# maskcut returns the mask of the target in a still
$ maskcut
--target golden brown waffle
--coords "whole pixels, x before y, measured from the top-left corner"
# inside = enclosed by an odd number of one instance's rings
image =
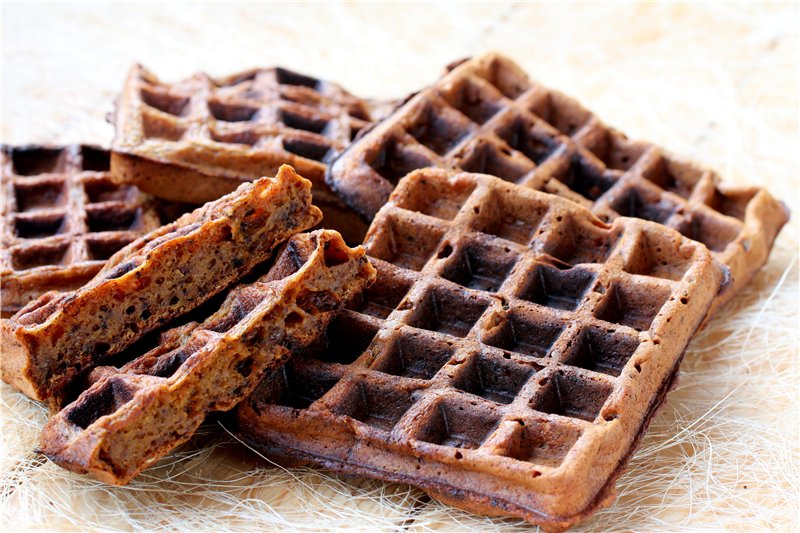
[[[112,170],[117,181],[133,184],[154,195],[177,201],[201,203],[215,199],[233,190],[242,182],[273,174],[282,163],[290,164],[314,184],[314,199],[325,215],[324,225],[340,231],[352,242],[360,242],[367,227],[323,183],[328,160],[346,147],[359,131],[370,123],[378,108],[352,95],[337,85],[280,68],[255,69],[217,80],[201,73],[175,83],[165,83],[137,64],[132,68],[117,104],[116,135],[113,145]]]
[[[254,283],[240,285],[230,291],[221,307],[201,323],[193,322],[162,334],[161,345],[119,369],[99,368],[100,379],[74,402],[53,417],[43,429],[41,451],[56,463],[72,471],[91,474],[99,480],[114,484],[125,484],[139,472],[191,436],[210,412],[229,410],[250,393],[266,372],[274,371],[287,361],[292,351],[305,346],[320,335],[336,312],[375,279],[375,270],[366,258],[363,248],[349,249],[338,233],[328,230],[294,236],[274,267]]]
[[[61,147],[47,146],[3,146],[0,150],[0,186],[2,190],[2,249],[0,253],[0,283],[3,314],[13,313],[48,290],[70,290],[80,287],[96,274],[111,255],[140,236],[173,219],[169,210],[161,210],[159,203],[133,186],[119,186],[111,181],[109,173],[109,152],[94,146],[74,145]],[[176,206],[164,205],[170,209]]]
[[[322,214],[311,204],[310,183],[285,165],[274,178],[265,178],[242,186],[236,191],[138,239],[112,256],[105,267],[88,283],[75,291],[45,294],[2,323],[2,379],[34,399],[58,398],[65,386],[82,372],[124,349],[147,332],[196,307],[242,277],[255,265],[269,257],[273,248],[294,234],[318,223]]]
[[[683,352],[727,278],[727,268],[715,261],[704,246],[652,222],[622,217],[607,225],[573,202],[483,175],[425,169],[405,177],[373,221],[364,245],[379,274],[375,285],[332,323],[324,337],[262,384],[237,410],[238,430],[246,442],[268,455],[319,464],[341,472],[412,484],[457,507],[490,515],[511,515],[554,528],[566,527],[613,500],[613,485],[677,373]]]
[[[623,215],[658,222],[706,245],[720,261],[730,266],[734,285],[715,305],[721,305],[745,284],[766,261],[775,238],[788,219],[788,209],[764,190],[756,187],[735,188],[721,185],[716,174],[675,158],[656,146],[631,140],[606,125],[572,98],[532,81],[515,63],[500,54],[489,54],[461,63],[431,86],[423,90],[351,146],[331,167],[328,183],[354,209],[370,220],[388,198],[399,178],[418,167],[435,166],[491,174],[508,181],[568,198],[592,210],[600,218],[607,221]]]

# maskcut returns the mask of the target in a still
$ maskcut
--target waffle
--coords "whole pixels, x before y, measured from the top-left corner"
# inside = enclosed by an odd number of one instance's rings
[[[349,250],[338,233],[328,230],[294,236],[274,268],[254,283],[241,285],[231,290],[221,308],[201,323],[194,322],[162,334],[161,345],[119,369],[96,369],[102,377],[75,401],[51,419],[43,430],[41,452],[58,464],[72,471],[91,474],[99,480],[114,484],[125,484],[139,472],[191,436],[210,412],[229,410],[249,394],[266,372],[280,367],[296,349],[305,346],[319,336],[342,305],[375,279],[375,271],[364,254],[363,248]]]
[[[716,174],[675,158],[656,146],[627,139],[623,134],[605,125],[575,100],[532,81],[513,61],[495,53],[463,62],[400,107],[390,117],[359,139],[331,167],[328,183],[351,206],[369,220],[384,203],[400,177],[417,168],[435,166],[491,174],[508,181],[568,198],[592,210],[603,221],[622,216],[636,217],[660,223],[706,245],[718,260],[731,267],[733,286],[717,303],[721,305],[743,286],[766,261],[776,235],[788,219],[788,209],[766,191],[755,187],[738,188],[723,186]]]
[[[81,373],[128,346],[147,332],[196,307],[243,276],[255,265],[269,257],[273,248],[293,234],[313,226],[320,220],[319,210],[311,204],[310,183],[288,167],[282,167],[275,179],[266,178],[242,186],[236,191],[138,239],[112,256],[105,267],[88,283],[75,291],[45,294],[2,323],[2,378],[34,399],[57,399],[67,384]]]
[[[99,147],[76,145],[63,147],[41,146],[4,146],[0,150],[0,186],[2,190],[2,249],[0,253],[0,286],[2,290],[2,311],[4,315],[13,313],[48,290],[74,290],[90,280],[102,267],[111,255],[140,236],[172,220],[174,205],[163,205],[132,186],[118,186],[109,179],[109,153]]]
[[[340,230],[350,242],[361,242],[367,226],[324,185],[324,174],[328,161],[347,146],[359,131],[369,124],[383,109],[353,96],[337,85],[280,68],[255,69],[217,80],[201,73],[176,83],[165,83],[137,64],[131,70],[117,105],[116,136],[113,144],[112,169],[117,181],[133,184],[154,195],[172,200],[201,203],[212,200],[235,189],[243,181],[273,174],[282,163],[290,164],[314,184],[314,204],[320,206],[325,216],[325,226]]]
[[[371,224],[364,247],[378,271],[377,282],[332,323],[325,336],[289,362],[283,369],[261,383],[250,398],[237,407],[237,430],[246,443],[272,457],[316,463],[341,472],[412,484],[457,507],[490,515],[512,515],[556,529],[568,526],[613,499],[613,485],[672,382],[685,349],[727,277],[727,268],[715,261],[705,247],[655,223],[620,216],[608,226],[573,202],[483,175],[424,169],[405,177]]]

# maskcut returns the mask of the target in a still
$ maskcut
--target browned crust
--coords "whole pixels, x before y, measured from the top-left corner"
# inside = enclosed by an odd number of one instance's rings
[[[132,184],[144,191],[164,199],[195,204],[203,204],[221,197],[233,191],[241,184],[253,180],[232,176],[208,176],[190,168],[149,160],[145,158],[114,151],[111,156],[112,174],[114,180],[118,183]],[[266,171],[262,175],[272,175],[278,168],[274,168],[270,171]]]
[[[366,127],[374,117],[383,117],[391,107],[389,103],[368,102],[352,95],[337,85],[280,69],[255,69],[215,80],[202,73],[175,83],[164,83],[138,64],[131,69],[118,100],[115,121],[116,136],[113,144],[112,171],[117,182],[135,184],[157,196],[190,203],[201,203],[213,200],[237,187],[240,183],[274,173],[281,164],[289,164],[313,183],[314,196],[334,196],[324,182],[324,174],[329,160],[346,146],[358,130]],[[336,217],[331,226],[324,219],[323,226],[342,232],[348,242],[357,243],[348,236],[360,233],[365,226],[354,216]],[[250,119],[229,122],[209,111],[218,109],[259,109]],[[174,115],[168,112],[176,101],[183,104],[183,111]],[[340,200],[336,212],[350,209]],[[176,129],[182,132],[179,136],[172,135]]]
[[[426,165],[490,173],[534,189],[556,194],[582,204],[606,221],[621,215],[637,216],[664,224],[708,246],[718,260],[730,267],[732,281],[730,289],[719,296],[709,314],[730,300],[766,262],[775,239],[789,217],[788,207],[761,188],[726,186],[715,173],[675,157],[658,147],[628,139],[625,135],[609,127],[572,98],[534,82],[510,59],[498,53],[491,53],[454,63],[444,76],[396,109],[394,113],[351,144],[327,170],[326,182],[356,211],[369,221],[387,200],[395,185],[370,164],[394,158],[392,146],[402,146],[404,164],[413,168]],[[500,110],[480,125],[466,118],[454,105],[444,103],[444,94],[456,95],[468,83],[491,86],[489,92],[499,95],[499,89],[518,94],[515,100],[478,95],[473,103],[462,103],[465,113],[476,112],[489,101]],[[512,146],[498,133],[520,115],[530,122],[541,144],[553,151],[534,163],[523,146]],[[432,138],[431,145],[442,141],[426,129],[436,127],[423,119],[429,104],[437,118],[458,132],[452,146],[439,154],[413,139],[410,131],[416,128]],[[595,191],[592,178],[574,177],[572,166],[578,159],[601,186]],[[656,183],[660,178],[647,178],[658,174],[665,165],[673,169],[667,180],[675,179],[677,184]],[[494,157],[506,162],[502,164],[487,163]],[[583,194],[572,189],[585,187]],[[568,184],[575,179],[577,188]]]
[[[132,184],[146,192],[168,200],[199,204],[211,201],[229,193],[242,183],[252,181],[248,175],[207,175],[191,168],[149,160],[145,158],[113,151],[111,157],[114,180],[120,183]],[[319,227],[337,230],[349,245],[357,245],[363,241],[368,225],[325,185],[321,178],[322,174],[317,170],[318,181],[311,187],[314,204],[322,211],[323,217]],[[270,164],[264,168],[278,168],[279,164]],[[299,168],[300,175],[307,176]]]
[[[96,261],[70,267],[66,269],[60,266],[52,265],[36,268],[34,272],[29,272],[17,274],[8,273],[2,277],[2,314],[12,315],[47,291],[66,291],[75,290],[87,282],[102,269],[104,262]]]
[[[484,494],[444,483],[420,482],[414,476],[375,468],[368,468],[330,459],[325,456],[310,454],[302,447],[297,448],[276,446],[272,442],[259,439],[258,428],[250,425],[256,417],[250,413],[247,402],[243,403],[238,413],[238,425],[245,421],[241,429],[237,427],[237,433],[247,445],[280,464],[295,466],[318,465],[345,475],[358,475],[389,482],[404,483],[421,488],[432,497],[446,504],[480,515],[502,517],[515,516],[542,527],[546,531],[554,533],[566,530],[573,525],[586,519],[598,511],[611,505],[616,498],[615,483],[625,472],[629,463],[651,423],[666,402],[667,394],[677,382],[682,355],[671,374],[664,382],[652,404],[644,421],[627,453],[596,497],[588,506],[572,516],[548,516],[509,501],[487,498]]]
[[[4,200],[0,205],[3,222],[0,228],[0,289],[0,302],[3,315],[11,315],[45,292],[52,290],[66,291],[76,289],[88,281],[100,270],[111,253],[146,233],[177,218],[159,207],[171,209],[173,205],[156,200],[133,187],[113,185],[108,167],[109,152],[97,145],[1,145],[0,150],[0,183]],[[47,220],[61,220],[60,224],[47,227]],[[27,230],[18,229],[19,223],[24,223]],[[15,169],[18,159],[23,168]]]
[[[275,178],[265,178],[251,184],[246,184],[236,191],[146,235],[116,253],[90,283],[71,293],[46,294],[10,319],[2,321],[3,358],[1,375],[5,381],[35,399],[47,399],[57,395],[77,375],[128,346],[145,333],[194,308],[238,279],[271,254],[273,248],[293,234],[316,224],[322,215],[311,203],[310,183],[285,165]]]
[[[346,472],[411,483],[456,506],[484,514],[515,516],[556,529],[567,527],[613,501],[613,486],[673,381],[685,349],[726,280],[725,267],[714,261],[705,247],[655,223],[620,217],[608,227],[572,202],[484,176],[425,169],[407,176],[373,222],[365,244],[379,271],[378,281],[412,279],[403,299],[391,300],[394,310],[374,316],[370,302],[386,305],[393,281],[368,295],[342,318],[366,331],[378,330],[372,342],[344,366],[325,362],[338,361],[336,353],[307,353],[283,371],[298,377],[267,380],[237,409],[238,431],[246,441],[264,452],[321,464]],[[485,247],[523,256],[496,292],[480,294],[434,278],[454,279],[450,265],[465,253],[461,243],[480,238]],[[561,264],[564,272],[593,270],[596,285],[575,296],[575,310],[565,313],[558,302],[530,306],[519,299],[529,279],[525,255],[535,259],[534,265]],[[614,335],[634,335],[620,315],[608,314],[609,305],[625,305],[656,317],[636,329],[636,347],[613,373],[575,359],[592,328]],[[501,401],[468,383],[463,372],[477,364],[474,354],[480,354],[495,368],[503,366],[507,383],[523,365],[544,365]],[[461,300],[438,300],[436,316],[455,315],[482,299],[488,305],[466,335],[440,336],[420,329],[442,330],[420,323],[432,289]],[[548,450],[564,445],[557,428],[579,428],[580,434],[554,464],[536,458],[536,441],[520,441],[514,436],[531,430]],[[407,367],[386,366],[401,354],[402,366],[427,360],[426,347],[432,343],[449,353],[423,381],[404,378]],[[287,384],[296,383],[338,382],[312,398],[309,407],[295,407]],[[568,325],[543,355],[526,356],[537,335],[558,320]],[[601,382],[611,390],[590,413],[570,414],[565,406],[572,398],[595,397]],[[403,405],[395,412],[352,403],[355,391],[380,390],[389,405]],[[530,237],[515,241],[475,235],[475,227],[490,232],[516,231],[537,212],[541,219],[530,227]],[[498,341],[494,335],[521,313],[530,313],[533,325],[516,326],[511,341]],[[564,376],[573,376],[559,387],[581,382],[581,388],[561,391],[555,408],[549,404],[548,386]],[[439,414],[444,405],[455,406],[484,422],[457,422],[456,407],[448,407],[451,415]],[[465,434],[480,426],[496,428],[464,447]],[[614,356],[623,341],[617,337],[593,357]],[[441,416],[454,421],[451,429],[435,429]],[[622,297],[621,287],[628,282],[640,284]],[[429,259],[422,265],[409,257],[417,252]],[[415,265],[418,274],[387,263]],[[477,269],[488,260],[472,257],[472,268]],[[507,224],[504,229],[491,225],[492,220]],[[589,261],[571,259],[573,252]],[[335,335],[357,336],[355,330]]]
[[[101,481],[114,484],[125,484],[139,472],[192,435],[209,412],[229,410],[250,393],[263,375],[286,362],[293,350],[304,346],[318,336],[341,306],[375,279],[375,271],[365,256],[363,248],[349,249],[337,232],[325,230],[293,237],[275,267],[254,283],[232,288],[221,308],[201,323],[194,323],[163,333],[160,345],[117,370],[98,368],[101,378],[47,423],[42,434],[41,451],[57,464],[74,472],[89,473]]]

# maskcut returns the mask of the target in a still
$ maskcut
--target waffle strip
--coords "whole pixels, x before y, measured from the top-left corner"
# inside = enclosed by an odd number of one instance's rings
[[[373,221],[364,245],[378,272],[377,282],[332,323],[325,336],[265,381],[236,409],[239,435],[251,446],[276,458],[315,463],[341,472],[412,484],[457,507],[489,515],[512,515],[556,529],[566,527],[613,500],[613,485],[677,373],[685,348],[727,279],[727,268],[715,261],[705,247],[655,223],[620,216],[608,226],[573,202],[483,175],[424,168],[405,177]]]
[[[194,308],[242,277],[255,265],[268,258],[274,247],[295,233],[309,228],[320,220],[320,211],[311,204],[310,183],[285,165],[275,177],[243,185],[236,191],[138,239],[115,254],[104,268],[87,284],[72,292],[45,294],[2,323],[2,379],[36,400],[57,397],[71,380],[109,356],[118,353],[149,331]]]
[[[414,169],[433,166],[490,174],[513,183],[565,197],[590,209],[605,222],[620,216],[636,217],[660,223],[706,245],[717,259],[730,267],[734,285],[715,305],[721,305],[746,284],[767,259],[775,238],[788,219],[788,209],[763,189],[752,187],[729,187],[721,184],[715,173],[676,159],[655,145],[631,140],[606,125],[572,98],[534,82],[511,60],[499,54],[489,54],[463,62],[397,109],[392,115],[354,143],[331,167],[328,182],[347,204],[370,220],[388,198],[398,179]]]
[[[102,267],[111,255],[140,236],[172,220],[159,203],[133,186],[122,186],[112,183],[109,172],[109,153],[99,147],[78,145],[60,147],[46,146],[4,146],[0,151],[0,186],[2,190],[2,249],[0,253],[0,286],[2,290],[2,313],[12,314],[48,290],[73,290],[90,280]]]
[[[275,370],[288,360],[292,351],[305,346],[322,333],[336,312],[375,278],[375,271],[365,256],[363,248],[349,249],[338,233],[328,230],[294,236],[274,267],[255,283],[239,285],[230,291],[221,307],[201,323],[193,322],[162,334],[162,344],[119,369],[98,368],[99,380],[47,423],[43,431],[41,451],[59,465],[75,472],[88,473],[106,483],[125,484],[139,472],[191,436],[209,412],[229,410],[250,393],[266,372]]]
[[[324,175],[328,161],[346,147],[359,131],[370,123],[378,109],[355,97],[337,85],[279,68],[255,69],[219,79],[200,73],[177,83],[165,83],[137,64],[131,70],[117,105],[115,139],[113,143],[112,170],[117,181],[133,184],[154,195],[172,200],[200,203],[212,200],[233,190],[242,182],[273,174],[281,164],[289,164],[313,183],[314,203],[323,209],[326,226],[341,231],[349,242],[360,242],[367,226],[325,186]]]

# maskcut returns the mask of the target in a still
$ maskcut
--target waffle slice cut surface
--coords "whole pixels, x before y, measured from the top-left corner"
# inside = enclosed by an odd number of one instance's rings
[[[685,349],[727,277],[727,268],[715,261],[704,246],[652,222],[622,217],[607,225],[573,202],[483,175],[424,169],[406,176],[373,221],[364,246],[378,271],[377,282],[332,323],[325,336],[258,386],[251,397],[237,407],[237,431],[248,444],[273,457],[322,465],[341,472],[412,484],[457,507],[489,515],[512,515],[557,529],[574,523],[613,499],[613,485],[672,382]]]
[[[568,198],[592,210],[601,219],[607,221],[623,215],[658,222],[708,246],[718,260],[730,266],[734,285],[716,304],[720,305],[748,282],[754,273],[765,263],[775,238],[789,217],[786,207],[761,188],[724,186],[715,173],[677,159],[652,144],[634,141],[606,125],[572,98],[534,82],[511,60],[499,54],[489,54],[462,62],[428,88],[421,91],[357,141],[331,166],[328,182],[350,206],[370,220],[381,207],[400,178],[414,169],[431,166],[492,174],[507,181]]]
[[[329,160],[344,149],[358,132],[380,115],[380,108],[354,96],[335,84],[279,68],[255,69],[217,80],[201,73],[175,83],[163,82],[137,64],[131,70],[117,104],[116,135],[113,145],[112,168],[117,181],[136,185],[146,192],[172,200],[200,203],[212,200],[235,189],[241,182],[273,174],[281,164],[289,164],[314,184],[315,205],[320,206],[325,216],[324,225],[340,231],[351,241],[360,243],[367,226],[324,185],[324,174]]]
[[[318,224],[321,214],[311,203],[310,182],[296,174],[290,166],[281,167],[275,178],[263,178],[253,183],[243,185],[236,191],[138,239],[112,256],[105,267],[88,283],[75,291],[45,294],[2,323],[2,379],[34,399],[57,398],[68,383],[82,372],[124,349],[147,332],[195,308],[245,275],[252,267],[268,258],[275,247],[292,235]]]
[[[63,146],[4,146],[0,150],[0,166],[2,194],[2,249],[0,253],[0,285],[3,314],[12,314],[48,290],[73,290],[89,281],[102,267],[111,255],[137,238],[173,220],[176,205],[158,201],[129,185],[117,185],[111,181],[109,170],[109,153],[99,147],[79,145]]]
[[[43,431],[41,451],[58,464],[72,471],[91,474],[102,481],[115,484],[125,484],[144,468],[190,437],[209,412],[229,410],[251,392],[265,372],[279,368],[297,349],[307,345],[322,333],[335,313],[375,278],[375,270],[366,258],[363,248],[349,249],[337,232],[322,230],[293,237],[273,268],[254,283],[237,286],[230,291],[221,307],[201,323],[193,322],[162,334],[161,345],[119,369],[98,368],[99,380],[47,423]]]

